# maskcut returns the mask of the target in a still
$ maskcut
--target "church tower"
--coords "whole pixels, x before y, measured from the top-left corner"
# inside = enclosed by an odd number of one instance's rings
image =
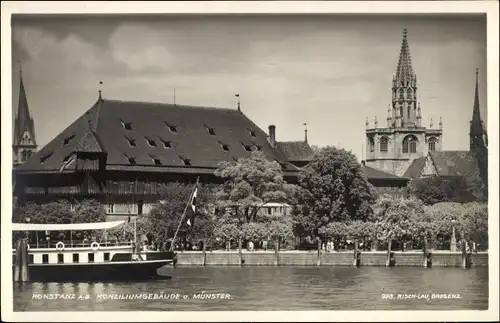
[[[37,151],[37,147],[35,135],[34,121],[30,114],[25,90],[22,77],[22,72],[20,68],[20,80],[19,97],[17,114],[15,119],[13,139],[13,165],[14,167],[25,162],[28,159]]]
[[[442,120],[439,121],[439,128],[433,128],[432,119],[429,128],[423,127],[420,104],[417,99],[417,77],[413,69],[407,33],[404,28],[398,63],[392,81],[392,99],[387,112],[387,122],[386,126],[379,127],[376,117],[372,128],[367,119],[366,126],[366,165],[398,176],[402,176],[413,160],[426,155],[428,151],[441,151],[442,131]]]
[[[481,151],[487,149],[487,134],[483,123],[480,116],[479,94],[478,83],[478,71],[476,68],[476,77],[475,94],[474,98],[472,119],[470,122],[470,151]]]

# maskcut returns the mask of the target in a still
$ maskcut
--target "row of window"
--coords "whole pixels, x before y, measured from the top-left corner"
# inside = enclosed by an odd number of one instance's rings
[[[418,140],[415,136],[408,136],[403,140],[403,144],[402,151],[404,153],[416,153],[417,150]],[[380,140],[380,152],[388,152],[388,145],[389,139],[386,137],[382,137]],[[437,138],[430,138],[428,141],[428,150],[432,152],[436,150],[436,146]],[[374,140],[370,140],[370,151],[373,152],[375,148]]]
[[[49,254],[42,254],[42,264],[48,264],[49,262]],[[75,252],[72,256],[72,262],[75,263],[79,263],[79,254]],[[58,258],[57,263],[59,264],[63,264],[64,262],[64,254],[58,254]],[[89,263],[93,263],[95,258],[94,257],[94,253],[88,253],[88,261]],[[29,265],[34,263],[34,255],[29,253],[28,257],[28,261]],[[108,252],[104,253],[104,261],[109,261],[110,259],[110,254],[111,253]],[[16,255],[13,255],[13,263],[17,262],[16,261]]]
[[[166,126],[169,130],[171,133],[176,134],[178,131],[177,126],[164,122]],[[204,124],[204,126],[209,134],[215,136],[216,134],[216,129],[206,124]],[[122,120],[121,122],[124,129],[129,131],[133,130],[131,122],[126,122]],[[248,131],[251,137],[256,137],[256,133],[254,130],[250,129],[247,128]]]

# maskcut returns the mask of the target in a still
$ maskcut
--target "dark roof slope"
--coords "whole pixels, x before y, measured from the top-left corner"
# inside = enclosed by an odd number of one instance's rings
[[[287,161],[286,156],[278,149],[274,150],[269,144],[266,133],[257,126],[240,111],[220,108],[109,100],[98,100],[95,105],[25,163],[18,168],[19,171],[51,171],[60,169],[66,156],[82,147],[87,151],[103,151],[107,153],[107,169],[148,170],[157,171],[162,168],[216,168],[221,161],[233,161],[238,158],[250,156],[251,151],[260,150],[271,160],[275,160],[281,163],[285,171],[296,171],[296,167]]]
[[[404,181],[408,181],[408,178],[402,177],[389,173],[380,170],[367,166],[363,166],[362,168],[368,179],[372,179],[391,180]]]
[[[277,142],[277,147],[285,156],[289,161],[311,161],[312,157],[313,157],[314,153],[308,143],[304,141],[289,141],[287,142]]]
[[[469,176],[479,172],[479,169],[476,156],[470,151],[440,151],[438,152],[430,152],[429,154],[433,162],[437,172],[439,176]]]
[[[404,177],[409,178],[418,178],[420,175],[425,165],[427,158],[428,157],[422,157],[414,159],[404,174]]]

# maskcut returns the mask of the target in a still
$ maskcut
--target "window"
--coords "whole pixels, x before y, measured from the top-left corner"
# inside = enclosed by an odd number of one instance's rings
[[[147,140],[149,146],[153,147],[157,147],[156,143],[153,139],[146,137],[145,136],[146,142]]]
[[[127,130],[132,130],[132,124],[129,122],[127,122],[121,121],[123,127]]]
[[[131,138],[126,137],[126,138],[128,142],[131,147],[135,147],[136,145],[136,140]]]
[[[373,137],[369,137],[368,142],[370,152],[374,152],[375,146],[374,148],[375,144],[374,146],[374,141]]]
[[[154,164],[159,166],[162,165],[162,164],[159,158],[156,157],[150,154],[150,156],[153,160]]]
[[[64,263],[64,254],[58,254],[58,261],[57,261],[59,264]]]
[[[27,153],[27,159],[29,159],[33,154],[34,153],[30,150],[28,150]]]
[[[259,145],[252,142],[252,143],[256,150],[261,151],[262,151],[262,146]]]
[[[215,130],[215,129],[209,126],[205,125],[205,129],[206,128],[208,133],[211,135],[216,135]]]
[[[254,131],[250,129],[248,129],[249,133],[250,133],[251,137],[256,137],[256,135],[255,131]]]
[[[23,149],[22,154],[21,161],[24,162],[28,159],[28,151],[24,150]]]
[[[29,264],[33,264],[34,262],[34,256],[33,254],[29,254],[28,257],[28,262]]]
[[[114,213],[114,203],[107,203],[105,206],[105,210],[107,214],[111,214]]]
[[[78,263],[79,261],[79,255],[78,253],[74,253],[73,256],[73,263]]]
[[[173,133],[177,133],[177,127],[169,124],[166,121],[165,123],[167,127],[168,127],[170,132]]]
[[[76,136],[74,135],[72,135],[64,139],[63,144],[63,146],[65,146],[69,144],[71,140]]]
[[[162,140],[164,148],[172,148],[172,143],[173,142],[169,141]]]
[[[250,145],[245,145],[247,144],[242,143],[242,145],[246,151],[251,152],[252,150]]]
[[[410,118],[411,112],[411,106],[408,106],[407,109],[407,117]]]
[[[403,141],[403,150],[402,148],[403,153],[416,153],[416,150],[418,141],[416,137],[412,135],[405,137]]]
[[[105,252],[104,255],[104,261],[109,261],[110,259],[110,253],[109,252]]]
[[[436,138],[433,137],[428,140],[428,149],[431,153],[432,152],[436,150],[436,142],[437,142]]]
[[[52,151],[50,152],[49,153],[45,155],[40,158],[40,163],[44,163],[53,153]]]
[[[94,261],[94,253],[88,253],[88,261],[89,263],[93,263]]]
[[[184,164],[184,165],[189,166],[191,166],[191,160],[185,157],[179,156],[182,160]]]
[[[382,137],[380,140],[380,151],[383,152],[387,152],[388,150],[388,138],[386,137]]]
[[[230,151],[229,145],[219,141],[220,142],[218,142],[224,151]]]
[[[47,254],[42,254],[42,263],[44,264],[48,264],[49,262],[49,255]]]
[[[404,91],[405,90],[401,89],[399,91],[399,98],[400,100],[404,99]]]

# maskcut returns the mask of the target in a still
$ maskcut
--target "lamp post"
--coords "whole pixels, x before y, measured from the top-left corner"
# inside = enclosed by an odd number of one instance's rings
[[[455,223],[458,222],[454,219],[450,222],[452,222],[452,233],[450,247],[451,252],[455,252],[457,251],[456,246],[456,234]]]

